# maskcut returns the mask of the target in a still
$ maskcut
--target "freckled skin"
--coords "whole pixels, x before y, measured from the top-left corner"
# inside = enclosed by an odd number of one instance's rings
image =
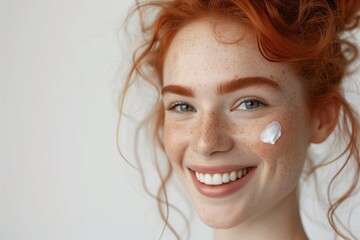
[[[240,229],[244,232],[254,228],[254,225],[266,224],[267,219],[277,219],[278,214],[297,214],[297,204],[294,195],[303,166],[310,137],[310,118],[304,103],[302,82],[287,64],[269,62],[263,58],[258,50],[254,34],[250,31],[235,33],[240,35],[231,36],[231,31],[226,31],[227,40],[241,37],[241,41],[233,44],[221,44],[213,35],[209,22],[205,20],[188,24],[177,34],[168,51],[164,67],[164,86],[175,84],[190,87],[196,92],[194,98],[171,94],[163,95],[165,105],[182,100],[197,110],[181,113],[166,110],[164,125],[164,144],[166,153],[177,175],[192,199],[202,220],[211,227],[223,229]],[[258,166],[251,180],[234,194],[223,198],[214,199],[201,195],[194,186],[187,166],[194,163],[213,166],[231,164]],[[278,82],[283,91],[275,91],[265,87],[251,87],[221,96],[216,95],[215,88],[221,82],[233,79],[238,77],[266,77]],[[268,106],[263,106],[253,112],[233,111],[238,100],[250,96],[260,97],[268,102]],[[282,135],[274,145],[262,143],[259,138],[262,131],[272,121],[280,122],[282,129]],[[229,26],[231,29],[240,25],[228,23],[222,27]],[[295,226],[288,226],[289,232]],[[217,33],[222,33],[218,28]]]

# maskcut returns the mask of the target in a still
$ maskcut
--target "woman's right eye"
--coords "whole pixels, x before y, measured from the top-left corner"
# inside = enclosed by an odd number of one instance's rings
[[[167,107],[166,106],[166,110],[171,111],[175,111],[180,113],[183,112],[196,112],[196,109],[190,105],[186,103],[182,102],[177,102],[172,104]]]

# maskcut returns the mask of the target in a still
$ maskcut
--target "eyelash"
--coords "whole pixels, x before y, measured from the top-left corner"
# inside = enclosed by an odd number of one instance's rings
[[[268,106],[262,99],[255,97],[249,97],[239,100],[239,102],[235,108],[231,109],[231,111],[233,111],[240,107],[241,105],[242,104],[246,102],[255,101],[259,103],[260,105],[260,106],[254,109],[241,110],[239,111],[249,112],[253,112],[258,110],[263,106]],[[174,111],[175,108],[182,105],[186,105],[186,106],[190,107],[195,110],[194,112],[196,112],[196,110],[195,108],[185,102],[181,101],[170,104],[166,108],[165,106],[165,110],[170,111]],[[179,113],[192,112],[190,111],[176,111],[175,109],[175,112]]]
[[[177,107],[182,105],[186,105],[194,109],[195,109],[195,108],[185,102],[179,101],[180,102],[176,102],[169,105],[165,108],[165,110],[170,111],[174,110]],[[175,112],[182,113],[187,112],[189,111],[177,111]],[[195,111],[196,113],[196,110]]]
[[[268,106],[269,105],[265,103],[265,101],[257,97],[246,97],[248,98],[244,98],[240,100],[239,99],[239,104],[237,104],[235,108],[232,109],[232,111],[235,110],[241,106],[241,104],[245,103],[246,102],[251,102],[249,101],[257,102],[259,103],[259,107],[258,107],[254,109],[241,110],[239,111],[253,112],[258,110],[262,107],[264,106]]]

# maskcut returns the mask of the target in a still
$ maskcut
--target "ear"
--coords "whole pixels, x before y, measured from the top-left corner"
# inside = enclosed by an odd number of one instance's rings
[[[321,143],[326,140],[331,133],[332,133],[338,122],[340,105],[336,98],[332,97],[323,102],[322,106],[318,107],[313,111],[312,118],[312,126],[313,124],[311,139],[309,140],[313,143]]]

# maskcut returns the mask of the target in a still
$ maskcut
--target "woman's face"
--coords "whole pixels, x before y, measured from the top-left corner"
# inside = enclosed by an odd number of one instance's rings
[[[287,64],[270,62],[263,58],[258,49],[256,39],[252,31],[246,29],[241,25],[227,22],[219,23],[216,28],[216,38],[213,33],[213,25],[205,20],[188,24],[179,31],[172,42],[167,54],[164,67],[164,86],[162,94],[165,107],[164,138],[165,151],[178,177],[193,200],[201,219],[210,226],[217,228],[228,228],[263,214],[284,201],[296,188],[310,140],[310,117],[305,107],[304,90],[299,78]],[[281,124],[281,137],[273,144],[265,143],[260,140],[261,133],[273,120]],[[220,42],[233,40],[241,38],[237,43],[226,44]]]

